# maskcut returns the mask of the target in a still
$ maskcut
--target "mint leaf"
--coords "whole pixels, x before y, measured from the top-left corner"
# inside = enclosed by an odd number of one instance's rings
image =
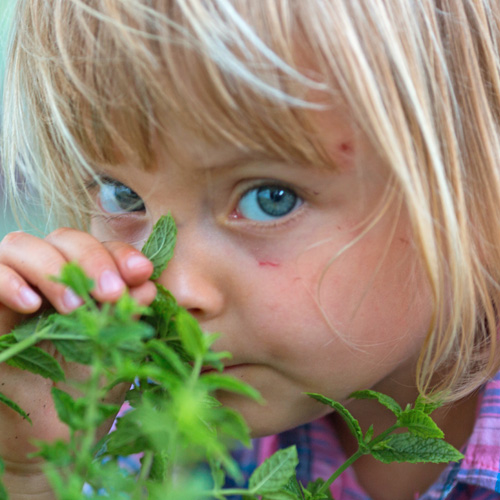
[[[231,376],[214,373],[208,373],[200,377],[200,382],[208,391],[219,390],[223,390],[232,392],[243,395],[254,400],[262,400],[259,392],[251,386]]]
[[[289,492],[293,494],[295,499],[304,500],[303,487],[299,482],[297,479],[296,475],[294,473],[290,479],[288,483],[285,485],[284,490]]]
[[[76,362],[87,365],[91,365],[92,361],[93,348],[91,342],[86,340],[77,340],[73,339],[69,340],[55,339],[52,341],[58,352],[68,361]]]
[[[154,332],[153,328],[149,325],[145,323],[136,321],[125,324],[121,323],[108,325],[100,329],[98,338],[100,342],[108,347],[119,347],[128,343],[138,348],[142,348],[142,341],[153,336]]]
[[[151,234],[142,249],[142,253],[153,263],[154,269],[150,279],[154,280],[160,277],[161,274],[172,257],[176,240],[177,230],[173,217],[169,214],[160,218],[154,226]]]
[[[410,433],[419,436],[426,438],[444,438],[444,433],[437,425],[430,416],[422,411],[414,409],[406,410],[398,417],[398,424],[403,427],[407,427]]]
[[[337,402],[319,394],[313,393],[306,393],[311,397],[316,400],[336,410],[344,420],[348,426],[351,432],[360,444],[363,443],[363,434],[359,423],[345,407],[341,404]]]
[[[6,396],[4,394],[0,393],[0,402],[7,405],[9,407],[16,412],[22,417],[31,423],[32,423],[31,419],[30,419],[28,414],[18,405],[16,403]]]
[[[175,319],[175,323],[185,351],[194,358],[199,357],[204,355],[206,351],[205,345],[203,337],[203,333],[198,323],[193,316],[183,309],[179,309]]]
[[[181,359],[175,351],[158,340],[152,340],[147,343],[147,350],[153,360],[157,366],[175,374],[184,380],[188,378],[190,373],[189,365]]]
[[[53,387],[51,391],[57,413],[60,420],[65,423],[71,428],[77,430],[85,428],[84,413],[84,409],[80,406],[77,403],[69,394],[55,387]]]
[[[207,401],[207,406],[216,410],[211,412],[205,412],[205,415],[209,415],[213,423],[217,423],[219,428],[219,433],[224,434],[237,440],[248,447],[252,444],[249,437],[249,430],[247,425],[241,414],[229,408],[220,406],[216,407],[213,406],[210,401]]]
[[[24,321],[18,325],[10,332],[16,339],[19,342],[24,339],[30,337],[35,332],[47,327],[53,322],[54,313],[53,309],[48,311],[45,311],[36,317]]]
[[[88,277],[86,275],[80,266],[75,262],[69,262],[63,266],[60,277],[53,277],[52,280],[68,286],[79,296],[83,298],[88,298],[88,295],[94,287],[94,281]]]
[[[388,438],[374,446],[371,450],[372,456],[383,463],[402,462],[416,463],[420,462],[445,463],[452,461],[459,461],[464,456],[450,444],[440,439],[434,438],[425,438],[409,433],[391,434]]]
[[[33,346],[27,348],[18,354],[6,360],[6,364],[20,369],[29,371],[32,373],[40,375],[45,378],[49,378],[55,382],[64,380],[65,376],[64,372],[57,360],[45,351],[37,347]]]
[[[312,482],[309,482],[307,486],[304,490],[304,496],[306,500],[332,500],[332,494],[328,488],[325,492],[321,492],[325,483],[325,479],[319,478]]]
[[[370,390],[364,390],[360,391],[356,391],[349,396],[350,398],[361,399],[373,399],[377,401],[388,409],[397,416],[401,415],[402,410],[401,406],[391,397],[376,391]]]
[[[284,487],[295,473],[295,469],[298,463],[298,458],[295,446],[292,446],[278,451],[266,460],[254,471],[249,480],[249,490],[255,494],[262,495],[278,491]]]
[[[442,401],[437,400],[433,401],[428,399],[421,395],[419,395],[415,403],[414,408],[421,411],[429,415],[438,408],[442,406]]]
[[[157,289],[157,293],[149,308],[151,312],[149,315],[142,319],[152,325],[156,333],[156,337],[161,339],[170,337],[173,333],[173,319],[179,308],[175,299],[169,291],[165,289],[162,285],[155,283]]]

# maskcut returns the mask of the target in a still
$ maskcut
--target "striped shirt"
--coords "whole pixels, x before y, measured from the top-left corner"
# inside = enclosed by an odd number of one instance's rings
[[[462,450],[464,457],[460,462],[449,464],[434,484],[422,495],[414,495],[420,500],[500,500],[500,371],[492,380],[485,384],[479,399],[478,414],[472,433]],[[303,484],[318,478],[327,479],[346,459],[334,429],[328,418],[323,418],[283,433],[254,440],[252,449],[236,450],[235,455],[246,477],[263,461],[279,449],[294,445],[298,448],[299,463],[296,474]],[[331,485],[331,491],[335,500],[371,500],[368,495],[357,482],[354,472],[350,467]]]

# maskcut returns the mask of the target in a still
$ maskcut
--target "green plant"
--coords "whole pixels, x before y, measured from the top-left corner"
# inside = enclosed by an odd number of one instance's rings
[[[444,441],[442,432],[431,419],[430,414],[438,405],[418,399],[413,407],[402,408],[392,398],[373,391],[356,392],[351,397],[375,399],[395,414],[395,424],[377,436],[373,436],[373,426],[363,433],[356,419],[339,403],[317,394],[309,395],[340,413],[357,440],[359,450],[329,478],[303,485],[296,479],[297,453],[294,447],[278,451],[254,471],[246,488],[224,488],[227,475],[240,481],[241,473],[231,454],[232,446],[250,444],[249,433],[243,418],[235,411],[220,405],[215,396],[217,391],[231,391],[259,400],[259,395],[253,388],[223,373],[223,359],[231,356],[226,352],[214,352],[211,347],[217,336],[204,334],[194,318],[178,305],[172,295],[159,284],[154,302],[147,308],[138,305],[125,293],[116,304],[96,304],[90,296],[93,283],[75,263],[69,263],[57,280],[71,288],[85,301],[82,306],[70,314],[45,313],[22,324],[9,334],[0,337],[0,361],[60,382],[66,377],[57,360],[35,345],[42,340],[50,340],[66,360],[88,365],[89,375],[83,382],[72,382],[82,395],[76,399],[56,387],[52,392],[59,418],[71,429],[68,442],[38,443],[38,453],[46,462],[46,473],[58,499],[65,500],[92,498],[187,500],[224,499],[235,496],[248,500],[319,500],[331,498],[328,486],[361,455],[370,454],[384,462],[444,462],[461,459],[460,453]],[[157,224],[142,251],[154,262],[153,280],[159,276],[173,254],[176,231],[172,218],[166,215]],[[97,440],[97,427],[120,410],[118,406],[104,403],[105,394],[119,383],[132,386],[126,397],[132,408],[117,420],[115,429],[101,440]],[[142,453],[140,471],[128,471],[120,466],[120,456]],[[0,393],[0,400],[29,421],[29,416],[13,401]],[[0,483],[0,500],[8,497]],[[208,366],[215,368],[208,372],[201,369]],[[403,428],[408,432],[394,433]]]

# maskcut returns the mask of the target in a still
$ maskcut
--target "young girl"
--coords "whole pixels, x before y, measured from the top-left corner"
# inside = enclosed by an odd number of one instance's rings
[[[281,445],[298,444],[301,478],[327,477],[354,445],[339,418],[304,394],[313,391],[343,402],[353,390],[372,388],[393,396],[402,405],[413,402],[418,394],[439,394],[448,404],[435,415],[449,442],[464,450],[465,460],[453,465],[383,465],[367,457],[358,461],[332,490],[336,499],[500,499],[500,352],[497,329],[500,294],[500,72],[500,5],[497,0],[74,0],[18,0],[4,99],[3,160],[12,195],[19,200],[26,192],[25,183],[37,189],[49,210],[65,226],[42,239],[18,231],[7,236],[0,245],[0,316],[3,333],[47,302],[64,314],[80,305],[72,292],[49,280],[65,262],[75,259],[98,284],[93,296],[99,301],[115,301],[126,287],[144,305],[153,300],[152,265],[138,251],[159,216],[172,211],[179,229],[175,258],[159,279],[208,331],[223,332],[215,347],[234,354],[224,371],[257,387],[267,402],[266,408],[235,395],[221,394],[222,402],[242,412],[257,439],[253,452],[240,458],[250,469]],[[30,412],[33,428],[8,409],[0,406],[0,453],[7,467],[4,477],[12,499],[52,497],[36,461],[27,459],[31,437],[48,439],[65,434],[51,404],[49,382],[2,365],[1,390]],[[392,424],[389,413],[367,401],[348,404],[364,428],[374,423],[376,432]],[[81,366],[66,366],[70,378],[81,376]]]

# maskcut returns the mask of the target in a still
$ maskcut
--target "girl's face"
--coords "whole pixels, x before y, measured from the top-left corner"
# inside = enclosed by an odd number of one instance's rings
[[[175,156],[158,145],[158,162],[147,172],[130,165],[103,171],[104,186],[97,197],[104,214],[93,219],[92,233],[101,240],[120,239],[141,246],[158,217],[171,211],[178,226],[178,241],[174,258],[159,280],[196,317],[205,331],[223,333],[214,348],[232,352],[225,371],[259,389],[266,401],[266,407],[231,394],[220,394],[220,401],[241,411],[256,436],[282,431],[323,415],[327,409],[303,393],[318,392],[342,402],[354,389],[381,388],[391,394],[413,391],[415,362],[430,320],[430,302],[416,255],[407,214],[394,203],[367,232],[358,239],[378,207],[389,181],[389,174],[365,141],[354,138],[343,120],[329,117],[320,135],[336,169],[285,163],[246,153],[226,145],[207,144],[186,134],[177,137]]]

